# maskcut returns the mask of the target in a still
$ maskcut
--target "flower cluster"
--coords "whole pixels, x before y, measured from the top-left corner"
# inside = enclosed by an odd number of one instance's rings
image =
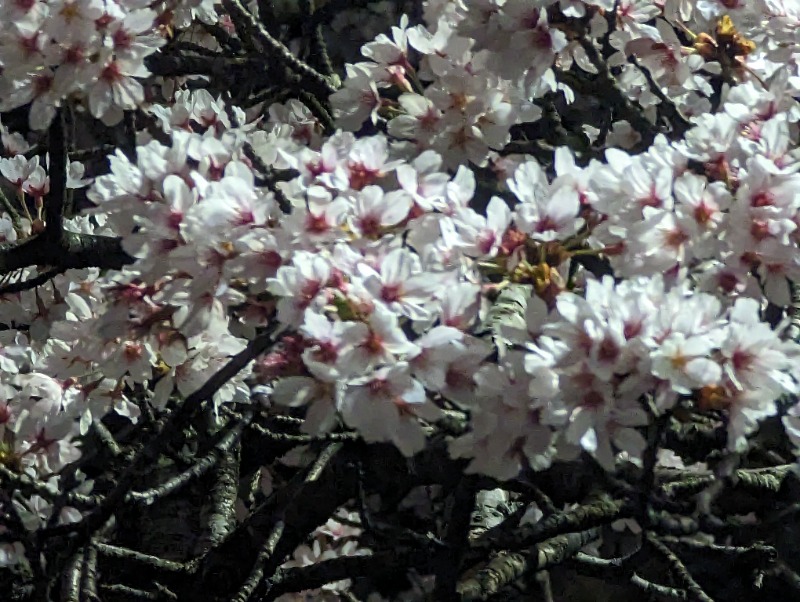
[[[156,20],[159,15],[144,2],[101,0],[35,0],[4,2],[0,13],[0,63],[4,67],[0,78],[0,111],[5,111],[31,103],[29,120],[31,129],[46,129],[51,122],[57,109],[70,97],[75,96],[85,100],[92,115],[108,124],[117,123],[122,117],[122,111],[136,108],[144,102],[144,90],[138,79],[150,75],[143,61],[166,42],[157,30]]]
[[[636,277],[616,285],[610,276],[600,281],[588,280],[583,296],[568,292],[559,294],[552,312],[539,297],[532,297],[524,309],[524,328],[506,326],[505,337],[516,345],[498,365],[484,366],[475,378],[480,401],[472,432],[454,441],[451,452],[474,458],[468,470],[508,478],[525,466],[545,468],[557,452],[567,458],[580,448],[594,456],[604,466],[611,470],[617,452],[625,452],[627,459],[639,460],[647,444],[639,428],[689,395],[701,410],[724,410],[728,418],[728,449],[742,452],[759,420],[778,412],[774,400],[783,395],[797,393],[797,344],[781,341],[779,334],[760,320],[758,302],[742,297],[726,309],[714,295],[693,291],[685,284],[667,287],[662,277]]]
[[[248,403],[257,384],[266,404],[293,408],[306,434],[320,437],[346,426],[369,442],[391,442],[407,457],[421,451],[443,417],[461,416],[463,429],[448,442],[452,456],[471,459],[468,470],[504,479],[586,452],[611,471],[619,458],[639,463],[647,446],[646,427],[684,402],[726,424],[729,452],[743,452],[759,421],[778,412],[776,399],[798,394],[800,345],[785,338],[782,317],[800,278],[800,211],[798,15],[789,2],[737,3],[706,2],[485,0],[425,3],[425,24],[401,23],[362,48],[366,61],[348,65],[344,85],[329,98],[340,130],[324,137],[321,119],[298,100],[272,104],[264,121],[204,90],[179,90],[169,104],[144,107],[143,59],[163,46],[163,16],[142,2],[57,0],[9,3],[0,8],[0,112],[31,102],[31,125],[44,128],[66,97],[83,97],[94,116],[114,123],[125,109],[146,108],[162,131],[139,132],[135,158],[118,151],[109,156],[110,172],[95,178],[86,194],[95,207],[64,224],[68,231],[118,236],[134,262],[122,270],[76,269],[32,290],[0,296],[0,427],[3,463],[46,481],[79,456],[78,438],[109,411],[136,421],[145,404],[157,410],[193,392],[266,326],[276,326],[280,343],[214,393],[214,404]],[[41,211],[49,184],[46,169],[6,130],[0,171],[28,211],[27,198]],[[591,85],[601,85],[614,104],[613,123],[562,124],[554,98],[569,106]],[[19,218],[0,212],[0,243],[13,243],[38,233],[42,214]],[[183,2],[174,23],[181,28],[194,16],[213,21],[208,2]],[[53,510],[43,498],[31,498],[20,512],[46,522]],[[297,552],[297,565],[328,556],[318,542]],[[525,139],[532,123],[556,134],[546,145]],[[796,406],[783,418],[790,436],[800,441]],[[72,164],[69,187],[86,185],[79,162]],[[501,154],[513,137],[517,154]],[[661,130],[667,120],[682,132]]]

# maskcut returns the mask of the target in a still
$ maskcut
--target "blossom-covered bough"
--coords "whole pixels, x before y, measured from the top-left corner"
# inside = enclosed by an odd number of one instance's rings
[[[230,0],[12,0],[0,3],[0,113],[3,119],[0,200],[0,592],[16,600],[439,600],[522,599],[539,587],[546,600],[573,599],[584,577],[600,576],[612,593],[686,600],[789,599],[800,592],[797,507],[800,425],[800,6],[792,0],[476,0],[277,2]],[[359,60],[347,47],[363,36]]]

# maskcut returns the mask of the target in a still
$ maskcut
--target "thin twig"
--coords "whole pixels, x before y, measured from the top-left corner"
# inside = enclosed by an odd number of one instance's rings
[[[46,484],[34,479],[27,474],[14,472],[0,462],[0,482],[7,480],[8,484],[3,484],[4,490],[11,491],[16,488],[27,497],[33,494],[38,495],[50,501],[54,500],[58,494],[53,492]],[[67,503],[71,506],[81,509],[93,508],[97,503],[96,497],[74,492],[65,493]]]
[[[649,69],[641,65],[633,54],[628,59],[629,62],[637,67],[644,75],[651,91],[661,102],[661,107],[669,120],[672,128],[671,135],[677,138],[682,138],[686,132],[692,127],[692,123],[683,116],[678,109],[675,104],[663,91],[660,86],[654,79]]]
[[[282,190],[277,186],[278,180],[272,168],[265,165],[257,155],[249,143],[244,145],[243,150],[245,155],[253,164],[263,177],[267,187],[274,195],[280,209],[284,213],[289,215],[292,211],[292,204],[286,197]]]
[[[688,594],[689,599],[698,602],[713,602],[713,600],[696,581],[684,564],[653,532],[646,532],[645,537],[645,541],[661,555],[669,566],[671,571],[677,580],[679,580]]]
[[[329,78],[315,70],[311,66],[294,56],[286,46],[272,36],[266,29],[247,9],[240,0],[222,0],[223,5],[229,13],[233,20],[242,22],[260,43],[263,52],[284,64],[293,72],[311,84],[315,88],[328,94],[335,92],[337,88]]]
[[[343,432],[325,433],[318,435],[299,434],[299,435],[283,433],[271,430],[253,422],[249,427],[256,432],[275,441],[284,442],[289,442],[301,444],[306,444],[321,441],[356,441],[359,437],[357,432]]]
[[[92,545],[100,554],[107,557],[136,562],[146,565],[154,569],[163,571],[183,573],[188,571],[187,565],[177,562],[164,559],[130,549],[101,542],[96,542]]]
[[[642,577],[627,566],[626,559],[605,559],[592,556],[583,552],[578,552],[572,560],[572,565],[578,572],[587,574],[608,581],[613,581],[616,574],[620,583],[629,583],[640,589],[644,593],[662,596],[676,600],[688,600],[688,595],[685,589],[675,588],[652,582]]]
[[[609,524],[621,518],[628,518],[632,516],[633,506],[624,500],[615,500],[603,492],[576,507],[546,516],[536,523],[518,528],[509,533],[502,529],[489,529],[475,544],[476,548],[491,547],[500,547],[504,549],[518,550],[556,536]]]
[[[65,272],[67,268],[57,268],[48,270],[33,277],[28,279],[14,282],[8,284],[0,287],[0,296],[18,293],[36,288],[48,282],[56,276]]]
[[[150,600],[157,601],[161,599],[161,593],[143,590],[120,584],[101,584],[100,589],[107,593],[116,594],[120,594],[131,598],[143,600]]]
[[[308,38],[310,42],[310,55],[320,72],[327,76],[333,75],[334,71],[328,53],[327,45],[324,39],[322,26],[322,22],[315,22],[314,15],[316,11],[316,4],[315,0],[300,0],[301,8],[306,17],[303,20],[304,36]]]
[[[0,204],[9,216],[12,222],[13,227],[16,233],[20,235],[22,231],[21,218],[19,213],[8,198],[2,188],[0,186]]]
[[[618,113],[618,117],[628,121],[631,125],[642,137],[642,144],[649,145],[659,131],[658,127],[645,118],[642,113],[641,108],[636,106],[623,92],[606,64],[590,40],[580,37],[578,41],[591,62],[598,71],[597,82],[599,86],[598,93],[605,96]]]
[[[257,557],[256,561],[247,579],[234,598],[232,602],[247,602],[262,580],[264,575],[264,566],[267,560],[272,556],[284,530],[285,524],[282,520],[278,520],[273,527]]]
[[[103,424],[101,419],[98,418],[94,420],[92,425],[95,433],[105,446],[111,455],[116,458],[122,454],[122,450],[107,427]]]

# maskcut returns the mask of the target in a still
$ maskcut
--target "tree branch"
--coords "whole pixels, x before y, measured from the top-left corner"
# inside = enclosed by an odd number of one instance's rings
[[[502,588],[512,583],[528,572],[539,571],[558,564],[571,557],[587,544],[597,539],[600,533],[598,528],[558,536],[537,544],[527,553],[502,551],[496,556],[482,569],[473,576],[458,584],[457,590],[462,602],[470,602],[487,599],[500,592]]]
[[[34,236],[20,243],[0,245],[0,275],[7,274],[31,266],[48,266],[53,270],[81,269],[91,267],[103,269],[120,269],[126,265],[134,263],[135,259],[123,251],[120,238],[95,235],[65,231],[58,242],[40,235]]]
[[[62,219],[65,206],[67,202],[67,146],[65,136],[65,126],[63,109],[58,109],[49,128],[49,174],[50,188],[48,198],[45,204],[45,227],[44,238],[59,243],[64,232],[62,228]]]
[[[334,92],[339,88],[331,82],[332,78],[327,77],[293,55],[287,47],[271,35],[266,29],[247,9],[240,0],[222,0],[223,5],[234,21],[242,24],[260,44],[263,53],[282,63],[291,71],[296,74],[316,93],[326,96]]]

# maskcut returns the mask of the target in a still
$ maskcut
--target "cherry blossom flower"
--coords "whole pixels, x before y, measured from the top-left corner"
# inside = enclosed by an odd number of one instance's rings
[[[512,218],[511,211],[503,200],[498,197],[492,197],[488,204],[486,217],[481,216],[471,209],[462,209],[455,216],[455,226],[464,244],[463,252],[468,255],[484,258],[489,258],[496,255],[502,242],[504,233],[511,223]]]
[[[422,152],[409,163],[400,165],[396,169],[397,180],[403,190],[411,196],[414,203],[418,208],[424,211],[430,211],[434,209],[444,209],[444,202],[445,192],[449,178],[447,173],[440,171],[442,164],[441,156],[431,150]]]
[[[464,282],[448,288],[442,297],[440,320],[443,326],[464,331],[468,330],[478,316],[481,300],[480,287],[474,283]]]
[[[400,248],[389,252],[376,270],[365,265],[359,266],[359,271],[367,290],[371,292],[375,299],[383,304],[390,310],[406,316],[413,320],[423,320],[428,317],[434,293],[440,286],[443,277],[422,271],[418,258],[407,250]]]
[[[791,365],[791,360],[785,353],[783,344],[775,332],[759,319],[757,301],[744,298],[736,301],[730,315],[731,324],[726,331],[727,336],[720,346],[721,355],[725,358],[724,373],[737,388],[761,392],[767,398],[775,398],[787,391],[792,391],[796,388],[790,376],[785,372]]]
[[[39,157],[37,155],[28,160],[24,155],[19,154],[11,158],[4,158],[0,159],[0,172],[8,181],[21,190],[24,183],[39,166]]]
[[[32,103],[29,115],[29,124],[32,129],[39,130],[46,129],[50,124],[61,102],[60,95],[54,86],[55,76],[52,70],[48,68],[31,71],[26,77],[15,80],[13,88],[3,95],[3,99],[0,103],[0,110],[5,111],[28,103]]]
[[[719,364],[708,358],[713,348],[713,342],[704,336],[696,337],[686,337],[681,333],[674,333],[667,338],[651,356],[653,362],[652,371],[655,376],[669,381],[674,390],[680,393],[689,393],[691,389],[698,389],[704,386],[714,386],[721,380],[722,370]]]
[[[577,217],[580,204],[578,193],[563,187],[551,193],[546,179],[540,166],[532,161],[519,166],[513,178],[508,184],[509,188],[521,202],[515,209],[514,221],[519,228],[533,238],[544,242],[566,238],[576,233],[582,225],[582,218]]]
[[[46,17],[49,16],[49,5],[40,1],[31,2],[27,0],[14,0],[0,6],[0,18],[3,22],[14,23],[20,28],[30,28],[39,26]]]
[[[438,133],[439,125],[443,115],[442,111],[434,105],[433,101],[419,94],[405,93],[399,97],[398,102],[404,113],[392,118],[387,125],[387,130],[392,136],[414,140],[424,147],[427,143],[426,139]]]
[[[409,89],[412,88],[405,76],[407,72],[412,70],[408,57],[408,42],[407,37],[408,17],[404,14],[401,18],[399,27],[392,27],[392,40],[384,34],[380,34],[372,41],[362,47],[361,51],[363,55],[376,63],[386,70],[386,74],[377,76],[380,80]]]
[[[269,290],[278,296],[282,297],[278,304],[278,318],[284,323],[290,325],[298,325],[302,322],[302,318],[306,308],[311,307],[322,294],[331,274],[331,267],[329,261],[322,257],[308,252],[297,252],[292,266],[281,266],[275,278],[269,280]]]
[[[352,232],[362,237],[376,239],[380,237],[384,230],[396,225],[408,217],[412,202],[411,198],[402,191],[393,191],[385,194],[379,186],[370,185],[360,190],[353,200],[353,210],[347,221]]]
[[[144,101],[144,92],[140,83],[134,78],[148,76],[149,72],[140,60],[135,58],[113,57],[108,55],[97,62],[98,68],[97,80],[90,88],[88,95],[89,108],[92,115],[98,118],[105,118],[112,124],[119,121],[122,109],[134,109]]]
[[[313,375],[321,380],[333,383],[343,376],[348,376],[352,374],[344,368],[343,357],[352,346],[353,342],[366,334],[366,328],[364,324],[353,322],[331,321],[324,316],[307,308],[301,331],[308,340],[309,347],[302,352],[302,358],[305,365]]]
[[[396,356],[413,356],[418,350],[418,346],[411,342],[400,327],[398,317],[387,308],[382,305],[376,305],[366,324],[366,328],[360,329],[352,329],[349,333],[348,348],[342,359],[342,364],[346,372],[353,373],[382,365],[396,363]]]
[[[336,404],[336,386],[331,383],[304,376],[286,376],[275,383],[270,393],[272,400],[276,403],[290,407],[308,406],[301,429],[306,433],[317,435],[332,431],[339,423]]]
[[[501,366],[487,365],[481,368],[475,378],[480,392],[481,402],[469,433],[450,444],[450,453],[455,457],[472,457],[471,462],[465,472],[487,474],[503,479],[515,477],[525,465],[537,471],[549,467],[555,455],[556,430],[551,428],[565,424],[566,412],[563,406],[537,394],[540,389],[534,383],[534,378],[523,368],[524,358],[523,353],[512,353]]]
[[[362,437],[369,442],[382,441],[392,441],[404,455],[410,456],[423,449],[425,442],[425,433],[416,418],[418,416],[428,420],[436,420],[439,416],[439,409],[427,400],[423,386],[411,376],[407,364],[401,362],[392,366],[380,368],[370,375],[351,381],[337,405],[346,424],[358,430]]]
[[[346,72],[345,86],[333,94],[330,99],[331,104],[334,109],[338,127],[352,131],[358,130],[367,119],[376,124],[378,117],[378,111],[381,101],[371,69],[367,68],[363,62],[356,65],[347,65]]]

